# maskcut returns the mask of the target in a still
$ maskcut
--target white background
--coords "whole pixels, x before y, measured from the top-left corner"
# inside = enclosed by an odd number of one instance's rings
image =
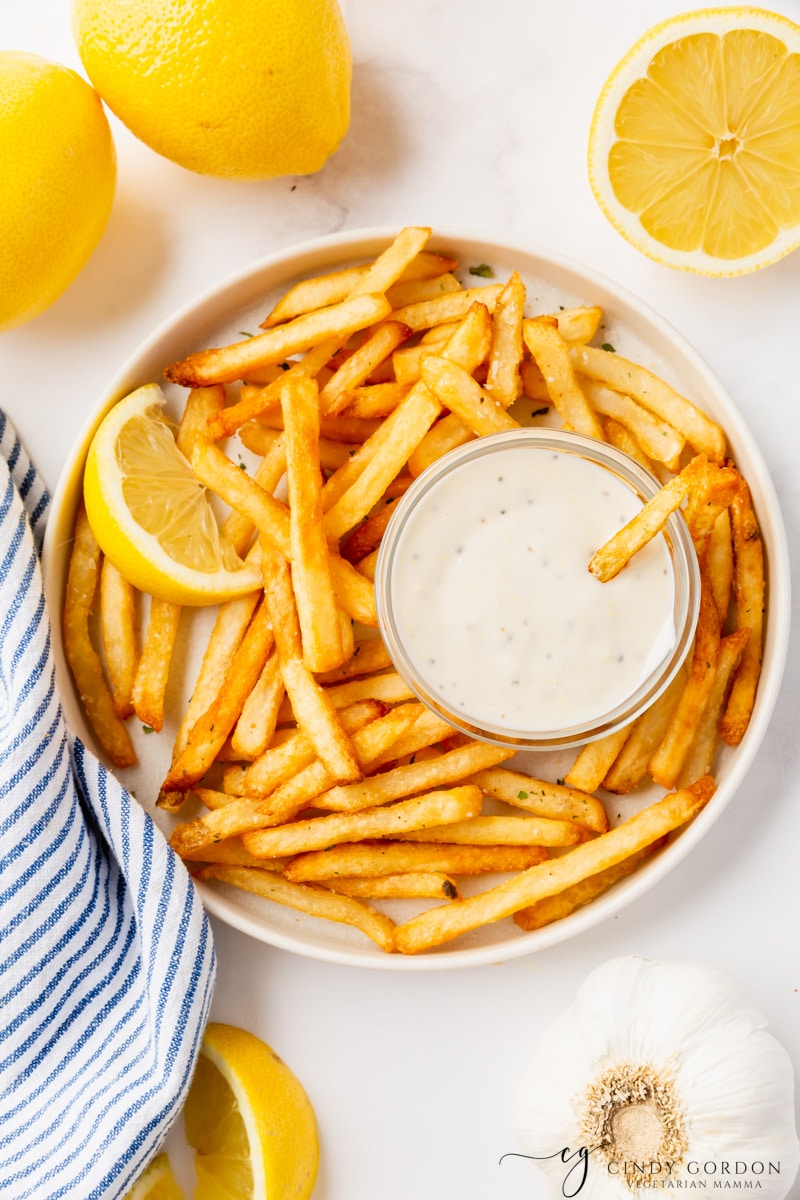
[[[348,0],[346,11],[355,60],[352,127],[338,154],[315,176],[243,185],[195,176],[159,158],[113,121],[119,157],[119,189],[107,231],[83,274],[50,311],[20,330],[0,335],[0,399],[52,490],[70,445],[107,382],[143,338],[172,311],[252,259],[318,235],[362,226],[420,224],[475,228],[489,236],[516,237],[586,263],[630,288],[670,320],[708,361],[746,418],[776,483],[796,565],[800,525],[797,337],[800,253],[756,275],[725,281],[672,272],[639,255],[607,224],[590,194],[585,167],[587,134],[596,97],[613,65],[648,26],[686,7],[666,0],[608,0],[604,4],[543,0]],[[323,1157],[314,1200],[399,1200],[461,1196],[467,1200],[539,1200],[546,1194],[531,1163],[499,1158],[516,1147],[510,1115],[513,1090],[531,1045],[593,966],[619,953],[707,961],[728,970],[769,1017],[771,1028],[800,1067],[800,952],[797,931],[800,670],[794,645],[769,733],[744,785],[703,842],[668,878],[607,924],[554,949],[508,963],[456,972],[399,974],[333,966],[268,948],[214,922],[220,969],[213,1018],[248,1027],[273,1045],[303,1080],[317,1112]],[[68,0],[0,0],[0,46],[36,52],[81,70],[69,30]],[[785,0],[775,9],[800,21],[800,4]]]

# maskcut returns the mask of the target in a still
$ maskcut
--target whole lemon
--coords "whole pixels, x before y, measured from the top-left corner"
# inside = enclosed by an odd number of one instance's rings
[[[116,179],[116,158],[110,129],[98,94],[74,71],[25,52],[1,51],[0,56],[0,331],[18,325],[41,313],[66,289],[89,258],[105,227],[112,204]]]
[[[352,60],[346,28],[336,0],[73,0],[73,30],[85,69],[103,99],[133,134],[159,153],[189,169],[206,174],[244,179],[264,179],[283,174],[303,174],[317,171],[338,146],[349,125]]]

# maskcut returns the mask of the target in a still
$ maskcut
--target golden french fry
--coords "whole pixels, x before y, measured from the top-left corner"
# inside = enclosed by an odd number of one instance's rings
[[[386,505],[368,517],[349,534],[341,543],[341,553],[343,558],[354,564],[377,549],[393,513],[392,505]]]
[[[626,525],[609,539],[594,555],[588,569],[603,583],[615,577],[635,554],[661,531],[672,513],[676,511],[686,499],[690,492],[703,479],[707,464],[705,455],[698,455],[683,470],[660,489],[636,514]]]
[[[417,303],[435,298],[442,294],[461,290],[461,285],[455,275],[448,271],[436,276],[424,279],[408,280],[400,280],[387,290],[386,295],[393,309],[410,304]]]
[[[338,368],[319,393],[319,412],[332,416],[347,407],[353,391],[364,383],[381,363],[388,358],[397,347],[410,336],[412,331],[406,326],[396,321],[385,321]]]
[[[414,694],[405,681],[397,672],[388,672],[383,674],[361,677],[325,687],[324,693],[327,700],[337,711],[358,701],[370,699],[392,704],[414,699]],[[284,723],[291,719],[291,702],[287,699],[282,706],[278,718],[279,723]]]
[[[411,756],[411,762],[418,752],[428,749],[451,733],[453,728],[449,723],[423,705],[422,710],[410,730],[399,738],[385,753],[375,759],[371,766],[373,770],[388,764],[397,765],[397,760]],[[467,778],[464,782],[473,783],[475,779]]]
[[[577,822],[531,817],[482,815],[400,835],[404,840],[477,845],[517,845],[572,846],[584,840],[584,832]]]
[[[366,626],[377,627],[378,623],[373,582],[356,570],[354,566],[336,554],[332,554],[330,562],[336,599],[339,606],[348,616]]]
[[[286,471],[286,455],[285,442],[283,433],[274,433],[275,440],[266,448],[253,476],[253,482],[265,492],[273,494],[276,488]],[[256,526],[247,514],[233,509],[222,524],[222,535],[233,547],[237,554],[242,557],[249,553]],[[283,519],[279,518],[282,526]]]
[[[452,900],[460,898],[460,893],[456,882],[446,872],[413,872],[373,877],[338,878],[334,880],[320,881],[322,885],[340,894],[366,899],[424,898]]]
[[[581,749],[574,763],[565,777],[565,782],[568,786],[587,793],[592,793],[602,784],[603,780],[625,743],[633,726],[629,725],[586,744]]]
[[[549,395],[564,422],[578,433],[603,440],[603,431],[576,378],[570,356],[569,347],[559,331],[557,322],[547,317],[525,319],[523,323],[523,336],[526,344],[543,375]]]
[[[468,781],[476,784],[489,796],[542,817],[558,820],[573,821],[592,831],[603,832],[609,828],[608,816],[602,802],[595,797],[566,786],[535,778],[521,772],[502,767],[483,769],[471,775]]]
[[[244,847],[239,837],[231,837],[224,840],[211,843],[181,855],[186,863],[199,862],[210,864],[222,864],[232,866],[252,867],[262,869],[264,865],[264,860],[251,855]],[[277,864],[271,861],[269,867],[276,870]]]
[[[587,878],[557,894],[545,898],[514,913],[513,920],[520,929],[527,932],[539,929],[568,916],[610,889],[615,883],[631,874],[645,860],[664,844],[664,838],[650,845],[644,847],[615,865]]]
[[[725,458],[725,436],[720,427],[712,421],[694,404],[680,394],[662,379],[643,367],[613,352],[590,346],[572,345],[570,352],[575,371],[604,383],[614,390],[628,395],[676,429],[697,452],[706,454],[709,460],[719,463]]]
[[[310,671],[328,671],[341,664],[345,658],[327,543],[322,527],[321,478],[318,450],[319,430],[318,394],[316,384],[310,380],[297,380],[283,384],[281,391],[281,406],[284,415],[292,565],[291,580],[301,632],[303,660]]]
[[[205,386],[244,378],[249,370],[282,361],[294,354],[309,350],[321,343],[344,339],[354,332],[367,327],[387,316],[391,310],[384,296],[379,294],[358,295],[321,310],[299,316],[285,324],[226,347],[198,351],[166,369],[165,376],[171,382],[190,387]]]
[[[153,597],[151,601],[145,634],[132,692],[132,702],[135,714],[144,724],[156,731],[163,729],[165,697],[171,660],[180,618],[181,606]]]
[[[333,814],[243,835],[244,846],[254,855],[266,857],[292,855],[330,847],[340,843],[385,837],[395,837],[411,830],[424,829],[473,816],[480,812],[481,794],[478,788],[466,785],[445,791],[433,792],[394,804],[358,812]]]
[[[285,691],[276,653],[272,653],[267,659],[255,685],[245,701],[231,736],[231,748],[237,758],[253,761],[268,747],[276,728],[278,713]]]
[[[653,779],[666,789],[674,786],[689,749],[695,729],[708,702],[713,685],[720,649],[720,620],[706,577],[702,581],[699,613],[689,677],[671,717],[662,741],[650,761],[648,768]]]
[[[121,768],[135,765],[136,757],[126,727],[115,713],[112,697],[99,657],[91,641],[89,630],[89,619],[96,591],[100,566],[100,551],[91,530],[82,505],[76,516],[74,539],[68,572],[63,615],[63,637],[65,654],[86,713],[104,751],[114,765]]]
[[[694,540],[697,544],[709,537],[718,517],[729,508],[738,492],[741,484],[741,477],[734,468],[726,466],[721,468],[710,467],[705,476],[704,485],[699,488],[692,488],[688,497],[684,517]]]
[[[610,768],[602,784],[604,789],[619,794],[626,794],[633,790],[645,776],[650,760],[664,737],[672,715],[684,689],[687,672],[682,668],[662,694],[634,723],[633,727],[619,755]]]
[[[448,941],[467,931],[503,918],[613,866],[691,820],[706,804],[714,793],[714,781],[706,776],[690,788],[676,792],[649,806],[618,827],[576,847],[567,854],[527,870],[483,893],[427,911],[395,928],[395,948],[404,953],[416,953]]]
[[[580,378],[580,385],[592,408],[602,416],[614,419],[630,431],[648,458],[664,463],[672,471],[680,470],[680,456],[685,445],[685,438],[667,423],[659,419],[628,396],[616,391],[597,381],[587,378]]]
[[[516,270],[510,277],[498,299],[493,316],[493,331],[492,346],[488,358],[485,390],[504,408],[510,407],[522,392],[520,366],[523,356],[523,345],[522,328],[526,295],[525,285]]]
[[[102,563],[100,578],[100,622],[102,643],[115,714],[123,721],[134,713],[132,695],[139,658],[136,603],[136,590],[107,558]]]
[[[262,535],[266,536],[287,557],[291,557],[290,538],[290,516],[288,508],[232,462],[220,449],[204,438],[199,438],[193,450],[191,461],[192,468],[198,479],[223,499],[233,509],[249,518]]]
[[[603,313],[599,306],[577,306],[563,309],[556,313],[548,314],[556,320],[558,330],[562,338],[567,342],[587,343],[594,337],[598,330]]]
[[[291,883],[281,876],[267,870],[223,865],[211,865],[199,871],[194,877],[202,882],[217,882],[229,884],[274,902],[303,912],[309,915],[357,927],[387,952],[391,951],[394,925],[390,918],[356,899],[321,888]]]
[[[265,582],[264,600],[274,634],[283,680],[297,721],[315,747],[318,756],[333,777],[342,781],[358,780],[361,773],[350,739],[343,728],[330,701],[305,664],[303,657],[300,629],[288,562],[265,540],[262,544],[262,564]]]
[[[747,484],[743,480],[730,508],[733,539],[734,565],[733,587],[736,606],[736,628],[750,630],[750,636],[737,669],[724,715],[720,724],[720,737],[729,745],[738,745],[746,731],[753,709],[762,663],[763,616],[765,600],[765,583],[762,539]]]
[[[317,675],[317,682],[324,684],[335,684],[392,667],[391,659],[385,645],[379,637],[370,637],[355,642],[353,656],[340,666],[329,672]]]
[[[733,554],[731,521],[729,509],[725,508],[718,516],[709,535],[705,557],[705,567],[723,628],[728,614],[733,578]]]
[[[439,324],[464,319],[473,303],[479,302],[492,312],[502,291],[502,285],[488,285],[484,287],[466,289],[456,292],[444,293],[433,299],[403,306],[392,311],[391,319],[402,323],[410,327],[412,331],[418,332]]]
[[[322,438],[347,444],[360,446],[381,429],[383,421],[342,415],[320,417],[320,433]],[[258,416],[258,423],[271,430],[278,431],[283,429],[283,417],[279,410],[263,413]]]
[[[744,627],[722,639],[713,685],[708,701],[695,731],[694,736],[679,777],[680,786],[686,786],[711,771],[717,748],[720,717],[727,698],[729,685],[747,644],[751,631]]]
[[[184,749],[172,765],[162,786],[162,792],[184,792],[198,782],[210,767],[240,716],[245,702],[257,682],[273,644],[273,637],[267,608],[263,603],[256,611],[242,640],[233,657],[221,689],[211,705],[192,727]]]
[[[430,353],[423,360],[421,366],[421,379],[442,406],[449,409],[474,433],[480,436],[519,428],[519,423],[506,412],[503,406],[478,384],[471,374],[455,363]]]
[[[441,871],[451,875],[462,876],[519,871],[543,862],[549,857],[547,849],[540,846],[491,846],[455,845],[436,843],[416,843],[386,840],[382,842],[364,842],[336,846],[326,851],[313,851],[293,858],[284,868],[285,878],[298,881],[332,880],[337,878],[372,877],[419,871]]]
[[[319,798],[319,807],[339,811],[352,812],[382,804],[438,786],[454,783],[486,767],[493,766],[513,756],[513,750],[473,741],[447,752],[435,759],[407,764],[352,784],[335,787]]]
[[[396,381],[365,385],[357,388],[350,395],[344,415],[353,418],[381,418],[389,415],[406,396],[410,388]]]

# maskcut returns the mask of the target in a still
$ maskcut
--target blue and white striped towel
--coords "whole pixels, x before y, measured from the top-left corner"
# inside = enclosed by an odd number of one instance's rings
[[[123,1195],[158,1149],[183,1102],[209,1010],[216,967],[210,929],[189,876],[143,810],[66,727],[57,694],[39,560],[49,497],[8,421],[0,411],[0,1197],[4,1200],[110,1200]]]

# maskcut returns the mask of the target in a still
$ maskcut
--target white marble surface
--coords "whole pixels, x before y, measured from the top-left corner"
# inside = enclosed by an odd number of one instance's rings
[[[721,282],[668,271],[636,253],[611,229],[593,202],[585,172],[586,141],[593,104],[607,74],[632,41],[651,24],[686,7],[672,0],[611,0],[601,5],[572,0],[460,0],[346,0],[355,63],[352,127],[339,152],[317,176],[243,185],[194,176],[159,158],[115,123],[120,187],[106,235],[80,278],[48,313],[17,331],[0,335],[0,398],[52,489],[68,448],[108,379],[148,333],[178,306],[254,258],[297,241],[342,229],[411,223],[458,226],[535,243],[584,262],[632,289],[668,318],[705,357],[749,422],[777,486],[796,566],[800,516],[796,341],[800,253],[756,275]],[[332,966],[268,948],[214,922],[220,974],[212,1015],[250,1028],[270,1042],[300,1075],[318,1112],[322,1151],[318,1200],[462,1196],[467,1200],[541,1200],[546,1194],[531,1163],[499,1157],[516,1148],[509,1107],[522,1062],[543,1024],[566,1004],[589,968],[616,954],[702,959],[728,969],[761,1007],[800,1068],[800,952],[797,937],[797,847],[800,840],[800,793],[797,725],[800,673],[795,645],[769,733],[745,783],[709,835],[669,877],[611,922],[556,948],[506,964],[457,972],[397,974]],[[0,44],[80,66],[70,36],[67,0],[5,1],[0,16]],[[775,8],[800,20],[800,3],[783,0]]]

